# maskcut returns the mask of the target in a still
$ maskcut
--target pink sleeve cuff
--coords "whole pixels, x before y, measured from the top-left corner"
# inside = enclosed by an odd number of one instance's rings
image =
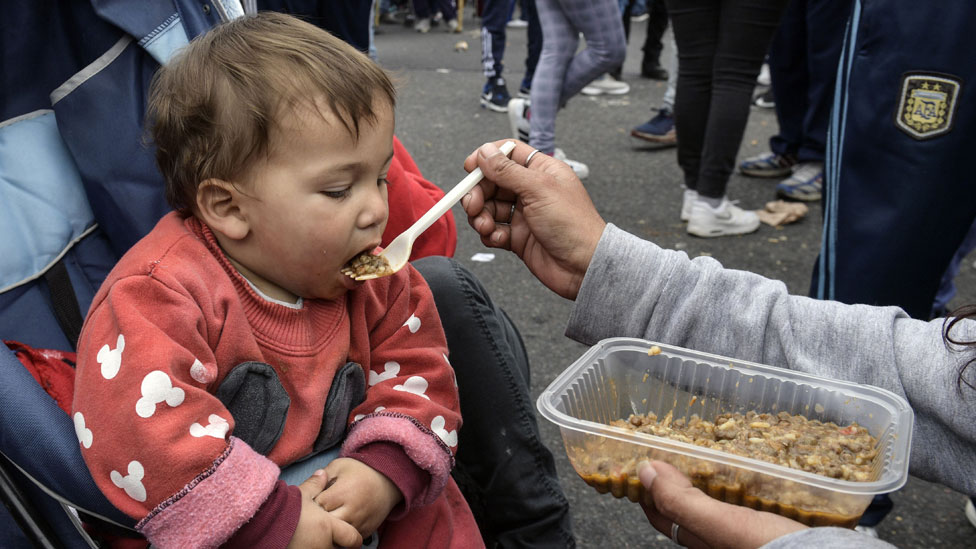
[[[430,484],[430,475],[411,461],[402,448],[395,443],[379,441],[367,444],[357,451],[346,456],[358,460],[384,475],[395,484],[403,496],[403,501],[394,508],[387,519],[396,520],[407,514],[416,505],[422,493]]]
[[[368,416],[353,425],[343,445],[340,455],[346,457],[357,452],[366,445],[376,442],[389,442],[397,444],[414,464],[430,476],[430,482],[416,497],[412,504],[427,505],[436,500],[443,490],[449,478],[453,463],[453,456],[449,449],[437,435],[411,417],[395,413],[381,413]]]
[[[211,467],[189,483],[179,492],[161,503],[135,526],[156,547],[163,549],[171,547],[217,547],[226,541],[246,522],[252,518],[274,489],[279,473],[278,466],[240,440],[232,436],[225,452],[215,460]]]

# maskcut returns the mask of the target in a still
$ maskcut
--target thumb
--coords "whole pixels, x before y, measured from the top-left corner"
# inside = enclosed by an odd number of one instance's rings
[[[329,478],[324,469],[319,469],[311,476],[299,486],[299,488],[303,495],[305,497],[314,499],[317,496],[325,489]]]
[[[478,148],[476,157],[477,165],[483,171],[485,178],[499,187],[521,196],[533,188],[532,181],[538,177],[539,173],[530,171],[507,156],[493,143],[488,142]],[[527,145],[519,143],[517,147],[525,147],[529,151],[534,150]],[[529,153],[525,151],[524,156]]]

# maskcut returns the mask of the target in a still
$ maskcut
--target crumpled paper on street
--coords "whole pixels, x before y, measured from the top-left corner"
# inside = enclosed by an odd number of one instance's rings
[[[808,213],[808,208],[805,204],[796,202],[789,202],[781,200],[778,200],[766,203],[765,208],[756,212],[761,222],[765,223],[774,227],[783,225],[795,222],[803,218]]]

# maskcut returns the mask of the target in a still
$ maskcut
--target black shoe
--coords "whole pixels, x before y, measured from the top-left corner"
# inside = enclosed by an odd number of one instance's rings
[[[508,104],[511,99],[504,78],[498,77],[489,79],[484,86],[480,99],[481,106],[496,112],[508,112]]]
[[[643,78],[647,78],[655,80],[667,80],[669,75],[668,71],[658,64],[647,67],[642,67],[641,71],[641,75]]]

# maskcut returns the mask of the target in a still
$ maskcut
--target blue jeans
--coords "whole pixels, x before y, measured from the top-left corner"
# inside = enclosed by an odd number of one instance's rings
[[[412,263],[424,277],[432,291],[445,331],[459,390],[463,426],[460,432],[454,477],[471,508],[488,547],[542,547],[565,548],[574,546],[567,501],[557,477],[552,454],[541,440],[529,387],[529,369],[528,358],[519,332],[505,313],[497,307],[475,275],[453,260],[442,257],[427,257]]]

